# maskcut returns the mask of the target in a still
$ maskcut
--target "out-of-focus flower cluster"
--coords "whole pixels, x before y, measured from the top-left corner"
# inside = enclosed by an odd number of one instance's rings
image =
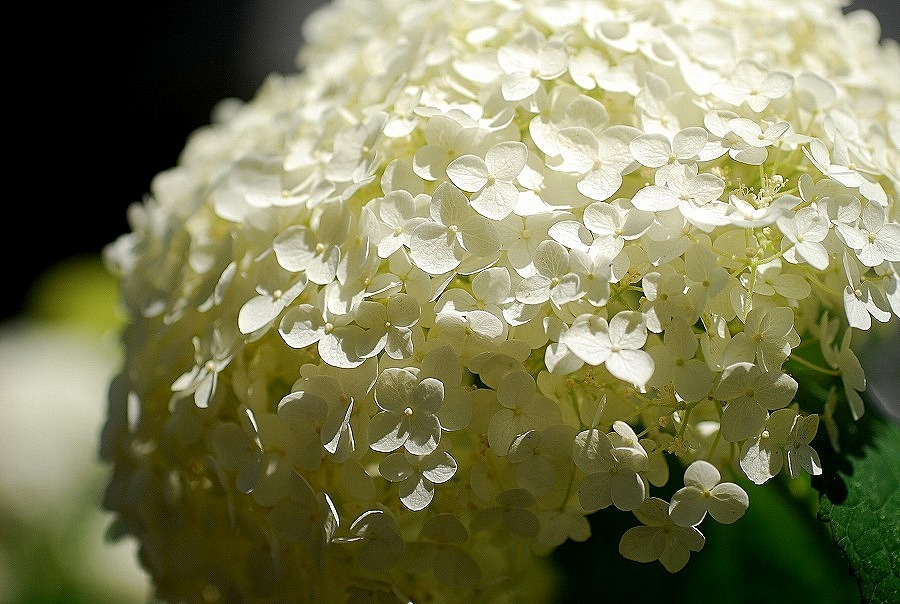
[[[141,538],[142,558],[163,598],[317,601],[501,601],[520,588],[539,595],[551,585],[533,556],[590,536],[587,514],[612,505],[637,517],[618,545],[624,557],[678,571],[704,543],[701,521],[735,522],[749,505],[739,477],[761,484],[780,474],[822,473],[812,442],[821,417],[838,447],[837,403],[861,416],[865,376],[851,348],[851,333],[900,314],[900,236],[895,199],[900,187],[900,53],[895,43],[878,44],[878,25],[868,13],[843,14],[837,0],[670,0],[664,1],[384,0],[334,3],[307,21],[301,75],[270,77],[251,103],[223,102],[212,125],[193,134],[178,166],[154,179],[151,195],[129,212],[133,231],[109,247],[106,258],[120,276],[130,321],[124,336],[126,360],[114,387],[101,452],[115,467],[104,505],[119,513],[117,529]],[[843,382],[815,409],[797,404],[798,382],[784,366],[791,362]]]

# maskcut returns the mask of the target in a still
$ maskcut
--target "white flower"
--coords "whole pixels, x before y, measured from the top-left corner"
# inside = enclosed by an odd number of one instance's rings
[[[779,295],[789,299],[802,300],[807,298],[811,292],[811,287],[808,281],[795,271],[782,270],[786,268],[781,261],[776,259],[771,262],[758,265],[752,288],[753,293],[763,296],[772,296]],[[750,290],[750,277],[749,273],[742,273],[740,281],[742,286]]]
[[[502,318],[486,310],[473,310],[463,313],[442,313],[437,315],[432,333],[439,337],[444,343],[452,345],[460,354],[462,358],[469,359],[480,353],[499,348],[498,343],[504,340],[508,332],[508,327]]]
[[[358,446],[365,448],[365,431],[361,425],[359,413],[354,414],[354,409],[364,401],[375,383],[378,373],[376,359],[367,359],[356,368],[335,367],[326,363],[314,368],[308,366],[302,371],[303,377],[293,384],[294,394],[300,392],[317,397],[326,402],[328,409],[328,417],[320,431],[323,447],[341,461],[346,460]],[[286,418],[285,423],[290,424]]]
[[[635,159],[644,166],[658,169],[662,169],[668,166],[674,167],[680,164],[688,165],[696,159],[699,152],[705,147],[708,137],[708,133],[705,129],[697,127],[689,127],[676,132],[671,139],[661,134],[656,133],[642,134],[631,141],[630,149]]]
[[[437,449],[441,436],[441,424],[436,414],[443,402],[444,394],[443,383],[433,378],[426,378],[419,381],[414,373],[405,369],[387,368],[380,375],[375,385],[375,399],[382,411],[373,416],[369,425],[370,448],[382,452],[391,452],[401,447],[414,455],[429,455]]]
[[[874,203],[870,202],[863,207],[859,222],[859,227],[846,228],[841,230],[841,234],[847,245],[855,250],[860,261],[865,267],[875,267],[886,261],[893,262],[900,261],[900,224],[893,222],[886,222],[885,209]]]
[[[611,374],[642,389],[653,373],[653,361],[649,354],[641,350],[647,340],[647,332],[644,319],[640,312],[621,311],[609,323],[605,318],[595,315],[580,315],[560,338],[560,342],[566,345],[571,352],[590,365],[604,364]]]
[[[569,272],[569,254],[562,245],[551,240],[539,243],[534,254],[534,263],[536,274],[527,277],[516,286],[515,298],[525,304],[542,304],[550,299],[558,307],[579,298],[579,283],[578,276],[574,273]]]
[[[542,431],[530,430],[516,437],[510,445],[508,459],[516,465],[516,479],[519,485],[527,489],[537,496],[545,495],[554,487],[560,471],[558,468],[572,460],[572,443],[575,436],[575,427],[559,424],[554,426],[549,426]]]
[[[303,470],[315,470],[320,466],[323,456],[323,447],[340,460],[346,460],[355,448],[352,430],[350,428],[349,417],[352,412],[352,403],[341,412],[338,405],[330,406],[326,400],[312,392],[298,391],[285,396],[278,404],[278,416],[289,432],[286,441],[286,456],[296,468]]]
[[[737,63],[729,79],[713,85],[711,89],[712,94],[733,105],[739,106],[744,102],[754,112],[758,113],[764,111],[772,100],[785,96],[792,88],[794,79],[791,75],[782,71],[770,71],[754,61],[742,60]]]
[[[674,320],[678,318],[684,319],[689,325],[695,323],[699,317],[697,300],[696,296],[698,292],[696,288],[692,289],[685,285],[685,275],[677,273],[667,265],[660,267],[663,272],[652,271],[645,274],[642,280],[642,287],[646,297],[642,310],[649,330],[655,333],[661,332]],[[689,242],[685,242],[685,249],[690,246]]]
[[[500,48],[497,53],[498,64],[506,75],[502,80],[501,88],[504,98],[509,101],[520,101],[534,94],[540,85],[540,81],[555,78],[565,72],[568,58],[565,44],[558,40],[545,41],[535,29],[529,29],[513,42]]]
[[[577,126],[563,129],[559,133],[559,150],[563,162],[555,169],[579,175],[577,188],[583,194],[592,200],[605,201],[617,192],[623,181],[623,174],[629,170],[634,161],[628,145],[641,132],[629,126],[614,126],[606,129],[598,135],[583,127]]]
[[[279,269],[272,269],[270,264],[266,263],[265,272],[259,277],[265,277],[255,288],[257,295],[249,299],[241,306],[237,320],[239,329],[242,334],[250,334],[261,330],[272,323],[301,293],[307,285],[307,278],[304,272],[298,276],[289,276]]]
[[[609,117],[605,106],[597,100],[579,93],[577,88],[559,86],[554,88],[545,101],[540,95],[536,100],[541,106],[541,112],[534,116],[529,123],[529,132],[539,150],[551,157],[559,156],[559,132],[566,127],[582,126],[598,134],[606,124]]]
[[[405,450],[393,453],[382,459],[378,467],[380,474],[389,481],[398,483],[400,500],[409,510],[416,511],[422,510],[432,502],[435,494],[435,485],[447,482],[455,475],[458,468],[457,462],[450,454],[442,450],[436,450],[426,456],[416,456]]]
[[[616,446],[608,435],[594,429],[583,431],[574,438],[574,459],[577,466],[585,475],[579,488],[579,500],[583,508],[589,513],[612,505],[623,511],[637,510],[644,502],[648,487],[641,473],[646,471],[649,465],[648,456],[629,426],[623,422],[615,422],[616,435],[624,435],[626,442],[618,443],[625,446]]]
[[[389,192],[381,201],[378,208],[378,212],[382,233],[377,245],[378,255],[382,258],[387,258],[403,246],[408,247],[412,231],[426,218],[416,216],[416,201],[410,193],[404,190]]]
[[[501,220],[513,211],[519,201],[519,192],[513,181],[520,174],[526,163],[528,148],[521,142],[501,142],[489,149],[486,153],[484,159],[474,155],[464,155],[456,159],[447,166],[447,173],[451,181],[462,190],[472,194],[469,201],[472,208],[485,217],[495,220]]]
[[[436,181],[446,178],[446,168],[457,156],[453,150],[458,149],[468,148],[477,135],[477,125],[468,114],[460,110],[450,110],[445,114],[439,113],[430,116],[424,129],[425,144],[416,150],[413,160],[413,169],[416,175],[427,181]]]
[[[490,256],[499,250],[500,245],[496,230],[490,220],[478,214],[473,210],[464,194],[452,184],[442,183],[433,194],[430,206],[430,219],[418,225],[412,233],[410,241],[410,255],[415,265],[430,274],[437,275],[456,269],[468,254],[480,257]]]
[[[819,475],[823,472],[818,454],[809,444],[815,436],[818,425],[818,415],[797,416],[790,433],[786,445],[787,469],[791,478],[795,478],[801,475],[801,469],[812,475]]]
[[[594,235],[594,239],[590,244],[590,249],[595,253],[611,259],[617,256],[622,250],[626,242],[636,240],[649,229],[653,221],[652,215],[645,212],[637,211],[630,203],[618,200],[609,203],[603,202],[593,203],[584,209],[582,220],[584,226]],[[555,224],[550,230],[550,235],[554,237]]]
[[[541,429],[559,422],[560,416],[559,409],[552,400],[537,392],[534,379],[524,371],[513,371],[502,378],[497,388],[497,399],[502,408],[492,415],[487,430],[488,442],[492,450],[498,455],[506,455],[516,437],[529,431]]]
[[[787,445],[790,433],[797,417],[797,411],[789,407],[777,410],[770,414],[766,421],[764,430],[758,435],[745,441],[741,448],[740,466],[750,480],[757,484],[762,484],[778,474],[783,467],[785,458],[784,449]]]
[[[375,356],[383,350],[393,359],[402,359],[410,357],[413,351],[413,339],[412,328],[419,320],[421,311],[419,302],[411,296],[403,294],[396,294],[388,299],[385,304],[372,301],[363,301],[357,307],[355,322],[366,331],[356,351],[357,357],[366,358]]]
[[[652,496],[646,500],[642,507],[632,511],[644,526],[630,528],[623,534],[619,544],[619,551],[625,558],[639,562],[651,562],[657,560],[671,573],[678,572],[687,564],[691,551],[700,551],[705,543],[705,538],[696,527],[681,527],[674,524],[670,518],[668,510],[669,506],[664,500]]]
[[[692,329],[681,319],[671,322],[665,332],[663,344],[653,347],[648,351],[653,360],[655,370],[651,381],[651,385],[661,385],[672,382],[676,392],[684,401],[695,402],[705,397],[710,393],[713,379],[712,373],[705,362],[694,357],[700,345]]]
[[[729,111],[716,110],[708,112],[704,118],[704,125],[711,135],[706,147],[697,155],[701,161],[708,161],[719,158],[726,154],[734,160],[741,163],[751,165],[762,165],[768,157],[766,146],[748,142],[745,138],[749,133],[746,122],[740,121],[738,115]],[[771,133],[774,138],[778,134],[777,130]],[[733,129],[738,128],[738,133]],[[750,136],[752,140],[756,137]]]
[[[683,527],[698,526],[708,512],[716,521],[725,524],[730,524],[742,517],[749,504],[749,499],[745,491],[739,486],[730,482],[720,482],[721,476],[717,468],[705,460],[696,460],[684,472],[684,487],[678,490],[672,497],[669,507],[669,516],[674,524]]]
[[[791,195],[782,195],[770,204],[759,207],[732,193],[729,197],[728,203],[736,209],[728,214],[730,224],[743,227],[760,227],[773,224],[780,218],[789,217],[789,210],[800,203],[800,199]]]
[[[722,221],[728,206],[718,200],[724,191],[725,183],[717,176],[706,173],[698,174],[686,165],[666,173],[667,180],[663,181],[657,172],[657,184],[645,187],[637,192],[632,199],[632,203],[637,209],[648,212],[660,212],[676,208],[689,220],[698,224],[716,224]]]
[[[587,47],[582,49],[575,55],[570,57],[568,71],[573,80],[577,85],[586,90],[592,90],[596,88],[613,92],[625,92],[634,97],[640,90],[634,62],[627,57],[621,64],[615,65],[609,64],[601,53],[596,52],[593,48]]]
[[[685,251],[684,260],[685,282],[688,286],[688,290],[699,295],[696,299],[705,301],[711,297],[718,295],[725,288],[729,281],[728,271],[724,267],[715,265],[718,259],[716,254],[707,247],[701,244],[690,245]]]
[[[289,227],[277,236],[273,244],[273,249],[280,265],[286,270],[293,272],[304,271],[310,281],[322,285],[330,283],[336,275],[341,255],[339,244],[346,238],[350,225],[350,216],[343,203],[331,202],[319,206],[320,213],[318,223],[310,226],[296,225]]]
[[[716,387],[715,394],[718,399],[727,402],[722,414],[721,424],[722,437],[731,442],[737,442],[760,434],[767,418],[766,409],[780,409],[790,403],[798,389],[798,383],[789,375],[779,371],[765,372],[750,363],[741,362],[731,365],[724,370]]]
[[[758,122],[747,118],[733,118],[728,124],[731,131],[739,136],[744,142],[753,147],[768,147],[773,145],[785,137],[789,136],[790,125],[786,122],[781,121],[772,123],[763,122],[762,125]]]
[[[228,336],[219,328],[214,328],[210,336],[202,339],[196,337],[193,339],[195,364],[193,368],[183,374],[172,383],[171,390],[180,397],[192,394],[195,404],[200,408],[208,408],[216,393],[219,375],[230,363],[235,351],[236,340]]]
[[[793,263],[804,261],[819,270],[824,270],[828,267],[829,261],[828,252],[821,243],[828,234],[829,224],[826,218],[814,208],[808,207],[799,210],[790,218],[786,217],[780,218],[776,221],[780,230],[785,237],[793,246],[785,250],[784,258]]]
[[[847,329],[844,334],[835,362],[830,363],[840,371],[845,393],[853,419],[857,420],[864,414],[864,403],[859,393],[865,391],[867,383],[865,373],[859,360],[850,347],[853,330]]]
[[[350,126],[336,133],[331,157],[329,159],[325,173],[326,177],[338,182],[351,181],[358,177],[360,170],[364,172],[368,170],[367,164],[372,161],[368,156],[375,145],[376,140],[381,134],[388,115],[380,112],[371,116],[365,123],[361,123]]]
[[[548,231],[561,217],[559,213],[551,212],[521,217],[514,214],[509,215],[497,225],[498,232],[501,239],[501,244],[506,253],[506,258],[517,274],[524,277],[535,274],[534,257],[538,246],[546,240]]]
[[[608,300],[610,292],[609,286],[613,279],[611,273],[612,260],[607,256],[598,253],[590,254],[574,248],[569,255],[569,262],[571,273],[577,276],[577,286],[573,296],[573,301],[583,297],[592,305],[598,307],[604,306]]]
[[[824,174],[843,185],[852,189],[860,187],[865,181],[863,177],[855,168],[851,167],[851,163],[843,136],[836,132],[833,148],[831,152],[822,140],[815,138],[810,141],[808,149],[804,146],[803,151],[814,165]]]
[[[365,568],[376,571],[385,570],[393,564],[406,548],[396,520],[390,512],[380,509],[373,509],[362,513],[349,527],[351,537],[335,539],[339,542],[363,542],[359,556],[359,560]]]
[[[779,369],[790,354],[792,349],[800,344],[800,339],[794,327],[794,311],[787,307],[776,307],[772,308],[754,308],[747,315],[744,321],[744,330],[734,335],[728,349],[735,358],[746,358],[751,361],[755,359],[760,368],[767,371],[775,371]]]
[[[415,265],[434,276],[457,268],[468,254],[481,257],[490,256],[500,249],[500,245],[495,228],[489,220],[474,212],[464,194],[454,186],[448,183],[443,183],[435,191],[431,201],[431,219],[420,224],[413,232],[410,241],[410,255]]]
[[[357,353],[366,334],[360,327],[350,324],[352,315],[337,315],[331,312],[321,304],[316,305],[308,304],[300,304],[289,309],[283,316],[279,326],[279,332],[285,343],[293,348],[301,349],[316,343],[319,356],[336,367],[357,367],[365,360]]]
[[[463,380],[463,369],[458,355],[452,346],[446,344],[429,350],[422,359],[421,368],[418,377],[421,381],[427,378],[436,378],[443,386],[443,402],[437,413],[442,428],[449,431],[463,429],[467,427],[471,418],[473,401],[470,394]]]
[[[871,327],[873,317],[880,322],[887,322],[890,318],[890,312],[884,308],[888,306],[883,295],[874,281],[862,280],[857,260],[845,252],[843,262],[847,283],[843,291],[843,303],[847,319],[851,327],[867,330]]]

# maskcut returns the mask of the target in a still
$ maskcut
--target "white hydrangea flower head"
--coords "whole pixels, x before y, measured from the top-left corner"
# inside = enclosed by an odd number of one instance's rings
[[[710,0],[708,12],[687,1],[428,0],[420,2],[335,0],[308,19],[296,75],[272,75],[250,102],[222,105],[213,123],[192,135],[177,166],[153,179],[150,196],[128,212],[132,231],[108,247],[105,259],[122,281],[124,365],[112,388],[100,454],[115,467],[103,505],[118,515],[116,533],[136,535],[160,599],[262,601],[549,601],[552,581],[528,581],[549,591],[516,595],[520,576],[547,577],[541,558],[563,542],[589,538],[588,514],[603,508],[631,512],[643,523],[621,536],[623,556],[678,571],[706,541],[698,527],[707,514],[724,524],[737,520],[748,506],[740,475],[755,483],[822,472],[817,435],[820,416],[836,448],[842,425],[864,414],[865,373],[851,346],[851,334],[900,317],[900,225],[898,217],[900,50],[842,14],[840,2],[797,0],[787,12],[777,0]],[[814,379],[831,381],[829,400],[809,409],[797,394]],[[669,461],[684,465],[684,483],[667,502],[655,490],[670,486]],[[767,17],[765,33],[755,27],[761,10]]]

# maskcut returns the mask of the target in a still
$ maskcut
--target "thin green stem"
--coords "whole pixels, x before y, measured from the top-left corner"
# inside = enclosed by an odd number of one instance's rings
[[[814,363],[813,363],[802,357],[791,355],[790,360],[798,363],[808,368],[826,375],[837,376],[841,375],[840,371],[823,367]]]

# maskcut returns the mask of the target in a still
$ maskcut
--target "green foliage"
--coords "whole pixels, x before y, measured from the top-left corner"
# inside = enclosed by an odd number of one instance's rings
[[[119,306],[119,294],[117,281],[102,263],[99,255],[70,256],[42,273],[26,296],[25,316],[31,320],[47,324],[65,325],[77,329],[105,333],[118,329],[123,322]]]
[[[900,426],[867,416],[868,425],[864,430],[866,438],[862,440],[857,433],[852,452],[847,450],[844,457],[848,463],[835,471],[828,481],[822,495],[819,515],[830,527],[834,541],[847,558],[858,581],[862,603],[887,604],[900,601],[900,530],[897,523],[900,515]]]

